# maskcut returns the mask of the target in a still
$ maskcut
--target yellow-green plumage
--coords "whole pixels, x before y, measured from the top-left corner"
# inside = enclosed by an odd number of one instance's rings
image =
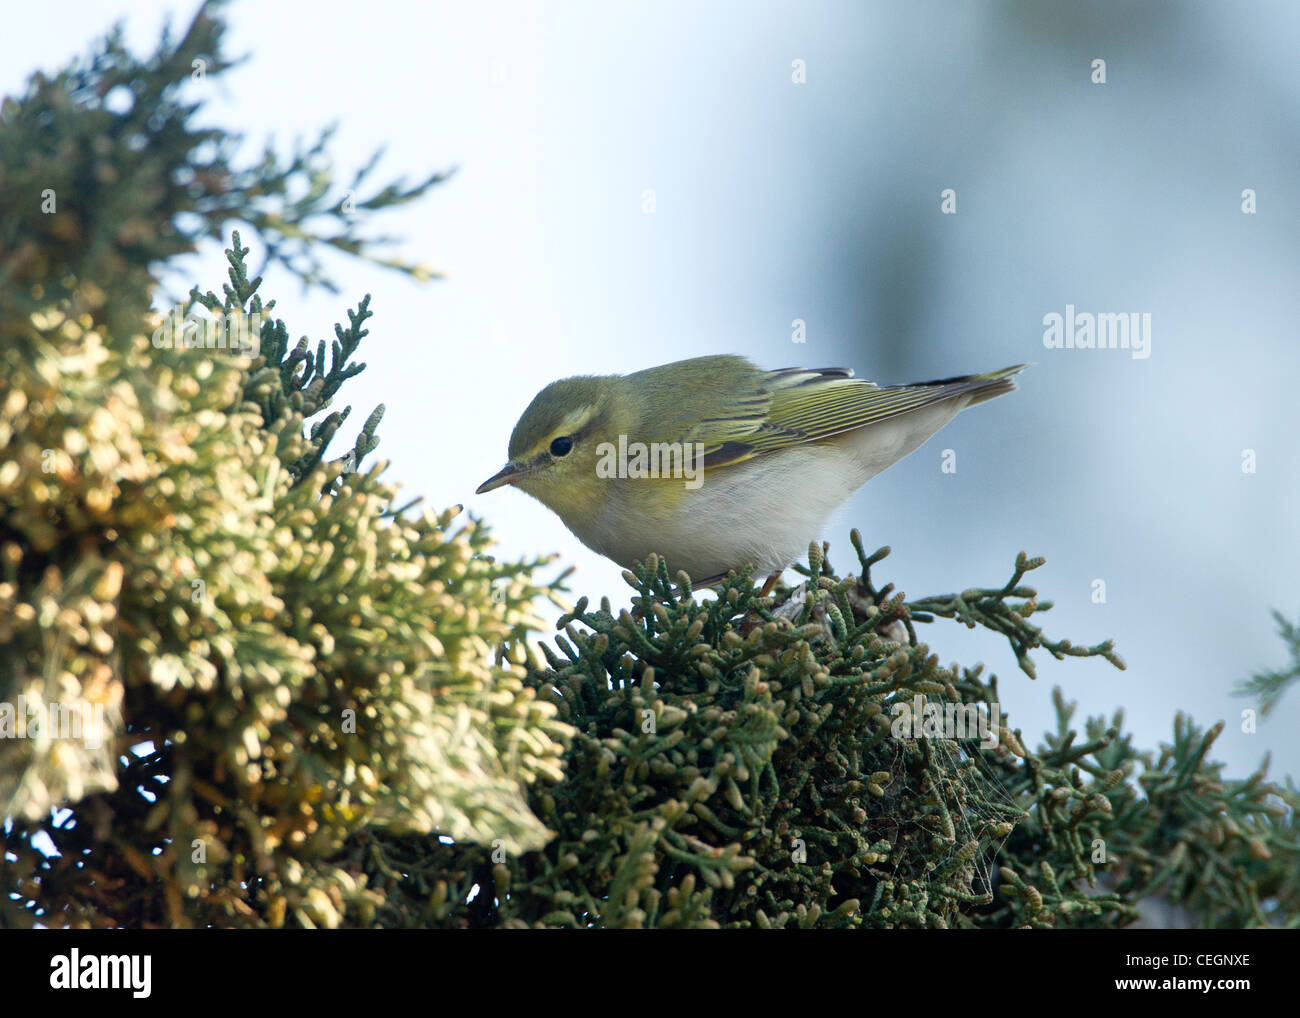
[[[508,467],[478,489],[482,492],[511,482],[552,508],[586,545],[626,566],[654,551],[699,581],[751,564],[766,572],[780,571],[806,549],[830,511],[870,477],[915,449],[962,409],[1015,389],[1010,377],[1025,367],[908,385],[878,386],[841,368],[761,370],[740,356],[718,355],[682,361],[623,376],[586,376],[556,381],[542,390],[523,413],[510,439]],[[614,478],[598,476],[601,443],[617,443],[621,434],[630,443],[700,443],[704,480],[694,491],[679,478]]]

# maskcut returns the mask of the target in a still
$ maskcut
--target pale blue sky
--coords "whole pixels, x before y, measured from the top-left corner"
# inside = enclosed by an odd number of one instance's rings
[[[618,568],[586,551],[547,510],[514,490],[474,496],[474,487],[501,465],[514,419],[542,384],[573,373],[623,372],[702,353],[742,352],[764,366],[847,364],[880,382],[911,381],[1034,361],[1018,393],[975,410],[857,494],[828,530],[834,562],[849,566],[848,527],[895,551],[879,573],[914,596],[1003,582],[1019,549],[1048,557],[1033,581],[1058,607],[1041,619],[1050,633],[1089,643],[1114,635],[1130,669],[1041,657],[1037,684],[1020,675],[1004,642],[946,624],[922,631],[944,661],[984,662],[1000,675],[1009,719],[1034,741],[1049,723],[1049,690],[1059,683],[1087,714],[1123,707],[1140,745],[1155,748],[1178,710],[1230,723],[1214,752],[1241,776],[1272,748],[1279,772],[1300,770],[1300,694],[1250,737],[1239,732],[1233,682],[1284,657],[1268,609],[1300,614],[1297,508],[1300,504],[1297,190],[1300,9],[1293,4],[1080,4],[1045,13],[1033,3],[603,4],[244,3],[229,8],[231,49],[252,59],[213,85],[208,119],[244,131],[254,146],[340,124],[332,149],[345,172],[386,144],[382,176],[460,166],[454,181],[378,225],[407,236],[404,254],[443,269],[449,278],[426,286],[339,258],[331,263],[342,295],[307,294],[273,273],[265,287],[295,336],[325,337],[364,292],[374,293],[366,372],[344,390],[357,418],[386,402],[380,453],[396,478],[435,507],[460,502],[490,519],[506,555],[556,551],[579,567],[574,594],[624,596]],[[51,2],[7,12],[0,47],[0,86],[10,94],[34,68],[55,69],[121,16],[136,50],[153,46],[165,11],[187,21],[195,4]],[[1152,313],[1152,355],[1043,349],[1043,316],[1069,304],[1086,311]],[[222,264],[213,255],[195,264],[197,282],[218,289]],[[940,190],[957,190],[958,214],[940,215]],[[1241,190],[1257,189],[1259,214],[1241,214]],[[808,321],[807,343],[791,344],[791,319]],[[1090,62],[1107,60],[1107,84],[1091,83]],[[957,450],[958,473],[940,472],[943,449]],[[1107,605],[1092,604],[1092,581],[1107,580]],[[790,82],[793,59],[807,62],[807,84]],[[1242,449],[1256,450],[1257,473],[1241,473]],[[643,189],[655,189],[655,214],[642,213]]]

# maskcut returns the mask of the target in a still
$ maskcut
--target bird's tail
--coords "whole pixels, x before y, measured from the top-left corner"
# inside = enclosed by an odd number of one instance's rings
[[[970,407],[1014,390],[1016,386],[1011,377],[1031,365],[1026,363],[983,374],[969,377],[968,382],[979,383],[971,389],[972,397],[967,406]]]
[[[966,406],[970,407],[1010,392],[1016,388],[1012,376],[1032,365],[1025,363],[978,375],[960,376],[912,384],[897,388],[934,389],[936,398],[942,399],[969,393],[970,399]]]

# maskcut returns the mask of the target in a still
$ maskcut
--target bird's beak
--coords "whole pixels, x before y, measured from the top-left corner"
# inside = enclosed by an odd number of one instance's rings
[[[509,484],[513,484],[533,472],[531,468],[522,464],[508,463],[505,467],[481,484],[476,490],[476,494],[481,494]]]

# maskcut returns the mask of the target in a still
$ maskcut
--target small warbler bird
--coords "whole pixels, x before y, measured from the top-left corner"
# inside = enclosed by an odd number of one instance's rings
[[[1011,377],[1026,366],[914,384],[886,386],[855,378],[844,368],[762,370],[741,356],[717,355],[684,360],[621,376],[581,376],[555,381],[540,391],[521,416],[510,439],[508,464],[478,487],[477,494],[512,484],[549,507],[586,546],[626,567],[656,551],[675,570],[685,570],[696,588],[710,586],[748,564],[767,579],[766,594],[782,571],[804,553],[832,511],[870,478],[915,450],[963,409],[1014,390]]]

